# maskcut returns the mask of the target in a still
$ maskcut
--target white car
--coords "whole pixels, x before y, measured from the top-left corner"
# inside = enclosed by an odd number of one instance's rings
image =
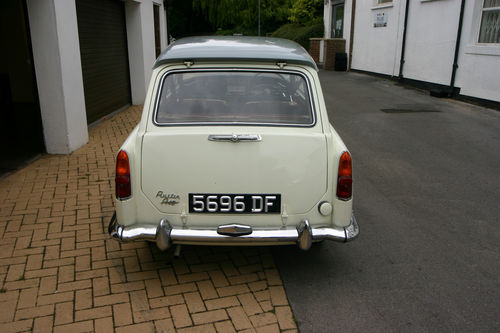
[[[230,245],[270,245],[295,244],[307,251],[313,242],[322,240],[349,241],[358,235],[359,229],[352,211],[352,165],[350,153],[329,121],[315,63],[306,51],[296,43],[284,39],[248,37],[193,37],[179,40],[169,46],[156,61],[140,121],[118,152],[116,166],[116,211],[109,225],[110,236],[121,241],[144,240],[155,241],[160,249],[164,250],[175,244]]]

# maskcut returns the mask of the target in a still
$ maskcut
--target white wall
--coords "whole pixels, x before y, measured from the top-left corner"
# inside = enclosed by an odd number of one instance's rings
[[[28,0],[27,3],[33,54],[42,119],[45,144],[48,153],[57,154],[67,154],[72,152],[88,141],[88,135],[79,45],[75,2],[64,0]]]
[[[410,0],[406,39],[405,62],[403,68],[403,77],[416,80],[448,86],[451,80],[459,20],[461,0]],[[352,68],[360,70],[395,76],[399,75],[406,0],[395,0],[389,5],[376,6],[376,0],[357,0],[356,4],[352,62]],[[455,86],[461,89],[459,94],[500,102],[500,44],[477,44],[481,17],[482,0],[466,1],[456,76]],[[352,0],[345,0],[344,29],[348,53],[352,3]],[[373,27],[375,13],[383,13],[388,14],[387,27],[377,28]],[[331,1],[325,4],[325,37],[330,37]]]
[[[374,5],[375,1],[370,0],[358,1],[356,3],[352,63],[352,68],[367,71],[394,76],[399,75],[399,63],[401,51],[401,44],[404,16],[405,3],[400,0],[396,0],[392,3],[388,5],[378,6]],[[374,18],[377,13],[384,13],[387,17],[387,27],[374,27]]]
[[[481,7],[482,1],[467,1],[465,9],[461,42],[456,80],[456,86],[461,88],[460,92],[462,95],[485,99],[500,102],[500,44],[477,44],[478,39],[481,13]]]
[[[323,14],[324,16],[324,38],[331,38],[331,34],[332,14],[332,6],[330,1],[325,1]]]
[[[440,0],[424,2],[420,1],[410,1],[407,29],[405,60],[403,75],[406,78],[446,85],[450,84],[459,21],[460,9],[460,1]]]
[[[155,53],[154,23],[153,12],[153,2],[157,5],[159,5],[161,46],[162,50],[167,47],[166,24],[166,18],[162,0],[140,0],[134,1],[128,0],[125,5],[127,30],[127,34],[130,74],[131,83],[132,103],[136,105],[143,104],[146,96],[146,92],[152,72],[152,67],[156,58]]]
[[[167,20],[167,16],[165,11],[165,7],[163,5],[163,1],[158,1],[154,2],[160,7],[160,29],[161,49],[162,51],[166,49],[168,46],[168,41]]]

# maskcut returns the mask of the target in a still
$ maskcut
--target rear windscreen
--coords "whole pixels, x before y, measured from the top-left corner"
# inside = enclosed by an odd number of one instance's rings
[[[172,72],[163,77],[155,113],[155,123],[160,125],[213,123],[222,124],[260,124],[302,126],[310,126],[314,124],[314,119],[307,81],[302,75],[291,73],[247,71],[190,71],[188,72]]]

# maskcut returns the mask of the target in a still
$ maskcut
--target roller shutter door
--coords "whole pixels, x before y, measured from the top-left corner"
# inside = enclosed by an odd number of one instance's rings
[[[77,17],[84,88],[87,117],[87,122],[91,123],[112,112],[130,104],[131,99],[126,30],[124,2],[117,0],[76,0]]]

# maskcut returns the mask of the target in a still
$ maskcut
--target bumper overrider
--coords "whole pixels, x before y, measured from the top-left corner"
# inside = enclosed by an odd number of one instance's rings
[[[250,226],[238,224],[220,225],[217,230],[203,229],[187,229],[172,227],[166,219],[162,219],[157,225],[149,224],[140,224],[125,226],[118,224],[115,212],[108,226],[108,231],[111,237],[123,242],[138,240],[154,241],[160,250],[166,250],[174,244],[190,243],[205,244],[244,245],[274,243],[296,243],[301,250],[309,250],[314,241],[329,240],[341,242],[349,242],[359,235],[359,227],[353,213],[349,226],[345,227],[330,228],[326,227],[312,228],[308,220],[304,219],[294,228],[270,230],[253,230]]]

